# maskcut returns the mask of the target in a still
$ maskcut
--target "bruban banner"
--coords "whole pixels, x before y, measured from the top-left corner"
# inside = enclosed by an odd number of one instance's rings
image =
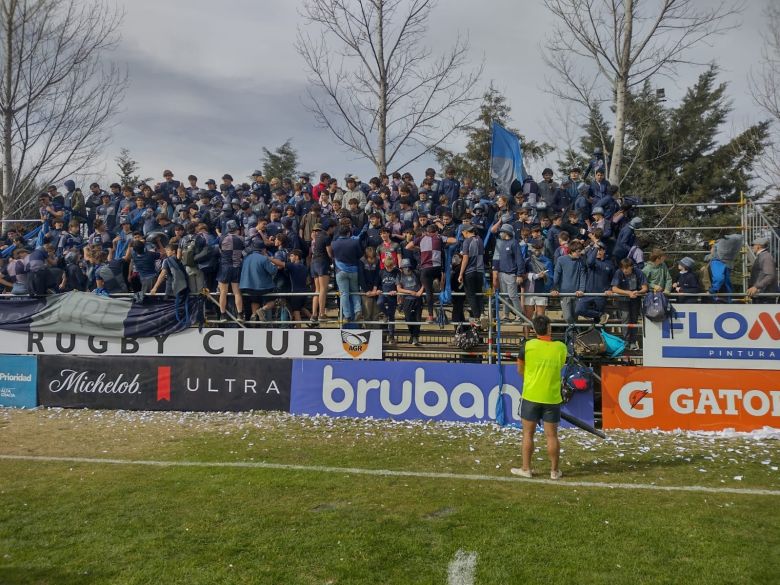
[[[387,362],[309,361],[296,360],[293,365],[291,412],[297,414],[385,418],[408,420],[434,420],[468,422],[494,421],[496,417],[496,406],[499,393],[498,366],[478,364],[446,364],[419,362]],[[503,397],[505,413],[509,422],[519,422],[518,412],[521,398],[522,380],[513,366],[503,366],[504,392]],[[563,410],[591,425],[594,421],[592,392],[577,392]],[[562,427],[572,427],[569,423],[562,421]]]
[[[0,354],[23,354],[40,355],[67,354],[79,356],[101,355],[110,356],[249,357],[263,358],[352,359],[375,360],[382,359],[382,336],[379,330],[365,331],[330,329],[203,329],[190,328],[180,333],[141,338],[28,331],[23,332],[7,331],[0,334]]]
[[[38,361],[38,401],[41,406],[143,410],[223,411],[270,410],[289,411],[292,361],[288,360],[269,360],[238,358],[225,358],[218,360],[203,360],[188,358],[138,358],[126,357],[107,360],[94,357],[39,356]]]

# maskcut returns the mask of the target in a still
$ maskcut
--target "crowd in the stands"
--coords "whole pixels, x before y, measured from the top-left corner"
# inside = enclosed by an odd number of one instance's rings
[[[435,322],[440,300],[446,300],[451,322],[477,321],[484,312],[486,286],[502,292],[504,319],[543,314],[557,296],[565,321],[584,319],[605,323],[608,296],[614,296],[623,322],[636,323],[640,312],[640,296],[649,290],[668,293],[731,292],[731,270],[743,243],[741,234],[724,236],[713,247],[704,273],[690,256],[678,259],[670,272],[665,251],[645,248],[647,240],[636,234],[642,223],[634,198],[625,196],[607,180],[604,159],[597,153],[584,173],[575,166],[559,184],[550,168],[544,169],[540,182],[529,176],[506,193],[476,187],[469,177],[457,177],[452,167],[440,177],[430,167],[419,182],[409,172],[378,176],[366,181],[348,175],[342,182],[323,172],[314,185],[308,175],[279,179],[255,170],[252,183],[237,184],[229,173],[201,184],[195,175],[180,183],[168,169],[159,184],[91,186],[85,194],[72,180],[39,194],[39,227],[10,225],[0,241],[0,287],[15,295],[36,295],[77,290],[104,293],[164,293],[176,297],[208,290],[219,293],[219,317],[262,321],[278,318],[280,304],[293,320],[317,322],[328,318],[328,291],[338,289],[341,319],[348,321],[387,321],[387,334],[392,341],[397,310],[403,312],[413,343],[419,344],[420,323]],[[751,283],[754,293],[776,291],[777,274],[757,274]],[[768,242],[758,240],[754,249],[760,253]]]

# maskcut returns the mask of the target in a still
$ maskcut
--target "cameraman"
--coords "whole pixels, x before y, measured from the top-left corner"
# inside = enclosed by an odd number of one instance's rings
[[[565,343],[551,340],[551,320],[545,315],[538,315],[533,318],[533,325],[537,338],[529,340],[520,348],[517,358],[518,372],[523,379],[522,399],[520,411],[523,428],[522,451],[522,468],[510,468],[512,474],[527,478],[532,478],[531,461],[534,450],[534,433],[539,420],[543,421],[548,453],[551,463],[550,479],[557,480],[562,476],[559,466],[560,443],[558,437],[558,427],[561,416],[561,371],[567,359],[567,349]]]

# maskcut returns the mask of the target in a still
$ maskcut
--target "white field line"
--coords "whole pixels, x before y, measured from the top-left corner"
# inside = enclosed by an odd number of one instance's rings
[[[637,490],[665,492],[689,492],[721,494],[768,496],[780,496],[780,490],[749,488],[714,487],[700,486],[670,486],[647,484],[540,479],[527,479],[518,477],[434,472],[353,468],[259,462],[179,461],[138,460],[78,457],[0,454],[0,460],[119,465],[131,465],[161,467],[231,468],[265,469],[389,477],[400,477],[488,482],[498,482],[540,484],[553,486]]]
[[[465,552],[460,548],[456,553],[453,559],[448,566],[448,585],[473,585],[475,580],[475,573],[477,557],[477,552]]]

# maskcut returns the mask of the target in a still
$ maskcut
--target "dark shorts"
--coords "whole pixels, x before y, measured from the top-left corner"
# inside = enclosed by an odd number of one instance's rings
[[[288,307],[290,311],[297,311],[301,310],[304,306],[309,297],[303,296],[292,296],[287,298]]]
[[[521,405],[520,415],[521,419],[529,421],[537,422],[541,420],[548,423],[559,423],[561,416],[561,404],[548,404],[532,402],[524,399]]]
[[[328,260],[318,259],[313,259],[311,263],[310,270],[311,276],[315,278],[323,276],[328,276],[330,272],[330,263]]]
[[[233,266],[220,265],[219,270],[217,276],[217,282],[222,283],[237,283],[240,281],[241,269],[240,267],[231,267]]]
[[[275,292],[275,289],[256,290],[254,289],[242,289],[242,294],[246,296],[249,303],[264,305],[268,300],[272,300],[274,298],[267,298],[268,294]]]

